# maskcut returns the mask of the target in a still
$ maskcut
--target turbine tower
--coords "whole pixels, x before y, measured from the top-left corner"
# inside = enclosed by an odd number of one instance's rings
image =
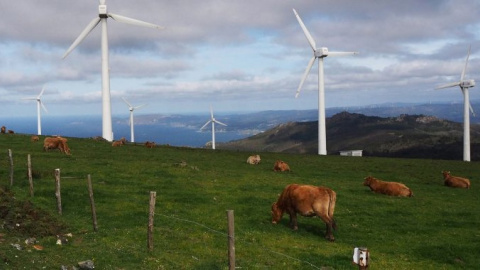
[[[325,57],[330,56],[335,56],[354,55],[359,53],[357,52],[329,52],[327,47],[317,48],[314,40],[298,14],[294,8],[293,11],[310,45],[313,50],[313,56],[310,60],[304,73],[296,93],[296,98],[297,98],[306,79],[316,59],[318,59],[318,129],[318,155],[327,155],[326,142],[325,106],[324,76],[323,62]]]
[[[217,123],[224,126],[228,126],[227,125],[219,121],[214,118],[212,106],[210,106],[211,118],[202,126],[200,130],[201,130],[207,126],[210,122],[212,125],[212,149],[216,150],[215,149],[215,123]]]
[[[102,137],[108,141],[113,141],[112,123],[111,114],[110,88],[109,67],[109,61],[108,59],[109,55],[107,29],[107,18],[109,17],[120,22],[139,26],[163,29],[163,27],[153,24],[107,12],[106,0],[99,0],[99,14],[98,18],[94,18],[86,27],[68,49],[63,56],[64,58],[83,41],[90,32],[101,22],[102,33],[101,36],[101,46],[102,56],[101,60],[102,72]]]
[[[133,144],[134,140],[134,124],[133,111],[142,107],[146,106],[146,104],[143,104],[135,107],[130,104],[126,99],[122,97],[122,98],[127,105],[128,105],[130,113],[130,118],[129,122],[131,133],[131,141]]]
[[[45,90],[45,87],[43,87],[40,93],[37,97],[33,98],[26,98],[26,100],[36,100],[37,102],[37,134],[40,135],[41,135],[41,109],[42,107],[45,112],[48,112],[41,100],[41,96],[42,96]]]
[[[473,79],[465,80],[465,76],[469,58],[471,45],[468,50],[467,56],[463,70],[460,77],[460,81],[446,84],[438,87],[435,89],[440,89],[452,87],[459,86],[463,94],[464,100],[464,123],[463,146],[463,161],[470,161],[470,118],[469,109],[475,117],[475,114],[469,100],[469,88],[474,87],[476,82]]]

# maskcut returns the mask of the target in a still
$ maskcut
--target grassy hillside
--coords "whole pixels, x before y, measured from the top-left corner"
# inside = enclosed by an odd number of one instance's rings
[[[463,124],[449,121],[430,116],[418,115],[401,115],[397,117],[389,117],[385,118],[373,116],[367,116],[360,114],[343,112],[326,119],[327,149],[329,154],[336,155],[343,150],[363,150],[363,155],[367,156],[388,157],[463,160]],[[308,153],[313,154],[318,153],[318,121],[313,122],[293,122],[282,124],[264,132],[245,139],[219,144],[217,148],[221,149],[250,151],[257,150],[272,152],[297,153]],[[480,125],[471,125],[471,160],[480,160]]]
[[[162,146],[152,149],[130,144],[114,148],[108,143],[90,139],[68,138],[72,156],[66,156],[58,152],[43,152],[41,143],[32,143],[29,136],[1,134],[0,139],[0,186],[3,190],[0,208],[0,269],[59,269],[62,265],[71,267],[80,261],[93,260],[97,269],[228,269],[226,209],[235,211],[236,266],[245,269],[355,269],[351,264],[353,247],[366,246],[371,254],[371,269],[476,269],[480,263],[478,252],[480,248],[480,183],[480,167],[478,162],[387,158],[326,156],[271,153],[260,153],[262,160],[259,165],[248,165],[245,161],[250,153],[234,151],[181,148]],[[324,239],[325,226],[320,219],[299,217],[299,230],[294,232],[288,226],[288,217],[284,216],[280,224],[271,225],[270,207],[284,187],[291,182],[328,186],[337,192],[337,204],[335,213],[338,229],[334,234],[337,241],[330,243]],[[392,181],[403,182],[413,190],[415,196],[411,198],[398,198],[375,194],[362,185],[363,178],[369,175]],[[146,249],[149,191],[157,191],[153,252]],[[449,170],[454,174],[470,178],[472,182],[471,190],[446,188],[443,184],[441,170]],[[98,232],[93,232],[86,180],[88,173],[92,178],[99,228]],[[63,215],[57,215],[53,170],[60,167]],[[31,154],[34,173],[35,194],[33,198],[28,195],[27,154]],[[289,173],[276,173],[271,170],[276,159],[287,161],[293,171]],[[14,162],[14,184],[10,188],[8,150],[12,149]],[[66,245],[56,245],[57,233],[74,235]],[[43,250],[36,250],[23,242],[29,237],[36,237]],[[24,249],[18,250],[10,244],[18,244]]]

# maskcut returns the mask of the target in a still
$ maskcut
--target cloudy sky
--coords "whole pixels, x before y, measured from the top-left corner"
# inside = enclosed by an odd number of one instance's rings
[[[299,97],[295,100],[295,92],[312,53],[311,49],[291,9],[296,9],[319,47],[327,47],[331,51],[358,51],[360,55],[344,57],[326,57],[325,62],[326,107],[358,106],[391,102],[464,102],[460,89],[433,90],[438,85],[459,79],[470,44],[471,54],[466,77],[480,81],[480,2],[476,0],[333,1],[313,0],[296,1],[208,0],[147,1],[107,0],[108,11],[164,26],[164,30],[137,27],[108,19],[112,112],[113,116],[128,114],[128,108],[122,97],[134,105],[148,104],[136,113],[175,113],[208,112],[210,103],[217,113],[226,112],[317,108],[317,64],[312,70]],[[23,116],[36,116],[36,102],[24,99],[35,97],[46,87],[42,99],[50,115],[101,115],[101,76],[100,29],[99,25],[67,58],[62,59],[63,54],[91,20],[98,16],[98,1],[23,0],[19,1],[0,1],[0,117]],[[480,100],[479,87],[470,90],[471,100]]]

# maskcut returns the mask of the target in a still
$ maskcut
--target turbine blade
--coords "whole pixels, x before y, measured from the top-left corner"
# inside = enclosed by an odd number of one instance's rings
[[[206,122],[200,129],[201,130],[207,126],[208,124],[212,122],[212,120],[210,120]]]
[[[132,106],[126,99],[122,97],[122,98],[126,104],[130,107],[132,107]]]
[[[471,112],[474,117],[476,116],[474,111],[471,105],[471,103],[469,103],[469,107]]]
[[[304,24],[302,20],[294,8],[293,11],[301,27],[302,28],[305,35],[309,43],[313,50],[314,52],[316,49],[316,44],[310,33]]]
[[[119,15],[118,14],[108,13],[108,16],[117,21],[124,23],[140,26],[153,28],[160,29],[164,29],[164,27],[160,26],[150,23],[134,19]]]
[[[86,27],[72,44],[69,48],[65,53],[62,58],[64,59],[75,47],[79,45],[92,30],[97,26],[101,19],[98,17],[99,18],[94,18]]]
[[[356,55],[360,53],[356,52],[328,52],[328,56],[341,56]]]
[[[316,58],[315,59],[315,56],[311,58],[303,75],[300,83],[298,88],[296,92],[295,98],[297,98],[306,79],[307,78],[310,71],[313,65]]]
[[[214,118],[213,113],[213,109],[211,105],[210,104],[210,109],[211,117],[212,121]]]
[[[134,107],[134,109],[138,109],[143,107],[147,105],[148,104],[144,104]]]
[[[227,125],[217,120],[215,120],[213,121],[221,125],[226,126],[227,126]]]
[[[48,111],[44,104],[42,104],[44,103],[40,101],[40,103],[41,107],[45,110],[44,111],[48,113]]]
[[[436,90],[440,89],[449,88],[451,87],[460,86],[461,82],[453,82],[455,83],[450,83],[442,85],[439,86],[434,89],[438,89]]]
[[[37,98],[40,98],[43,94],[45,90],[45,86],[44,86],[41,91],[39,95],[38,94]]]
[[[466,71],[468,63],[469,55],[470,55],[471,45],[470,45],[468,50],[467,57],[466,59],[464,68],[461,75],[460,81],[463,81],[465,76]]]

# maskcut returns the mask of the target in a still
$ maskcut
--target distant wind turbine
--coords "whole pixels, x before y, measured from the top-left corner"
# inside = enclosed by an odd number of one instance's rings
[[[294,8],[293,11],[310,45],[313,50],[313,56],[310,60],[304,73],[296,93],[296,98],[297,98],[306,79],[313,65],[315,60],[318,59],[318,129],[318,155],[327,155],[326,142],[325,106],[324,76],[323,62],[325,57],[330,56],[335,56],[354,55],[359,53],[357,52],[329,52],[327,47],[317,48],[314,40],[298,14]]]
[[[224,126],[228,126],[227,125],[219,121],[214,118],[212,106],[210,106],[211,118],[202,126],[200,130],[201,130],[207,126],[210,122],[212,125],[212,149],[215,149],[215,123],[217,123]]]
[[[36,100],[37,102],[37,134],[40,135],[41,135],[41,109],[42,107],[45,112],[48,112],[41,100],[41,96],[42,96],[45,90],[45,87],[43,87],[40,93],[37,97],[31,98],[24,98],[27,100]]]
[[[130,113],[130,118],[129,123],[131,131],[131,142],[134,142],[134,124],[133,111],[136,109],[138,109],[147,105],[148,104],[144,104],[137,106],[132,106],[126,99],[122,97],[122,98],[127,105],[128,105]]]
[[[452,87],[459,86],[463,94],[464,100],[464,119],[463,154],[463,161],[470,161],[470,120],[469,109],[475,117],[475,114],[469,100],[469,88],[474,87],[476,82],[473,79],[465,80],[465,76],[468,63],[469,55],[470,55],[471,45],[468,50],[467,56],[463,70],[461,74],[460,81],[446,84],[438,87],[435,89],[439,89]]]
[[[106,0],[99,0],[99,14],[98,18],[94,18],[86,27],[77,38],[62,57],[64,58],[83,41],[88,34],[101,22],[102,30],[101,40],[102,58],[102,102],[102,137],[109,141],[113,141],[112,123],[111,114],[110,88],[109,67],[109,62],[108,58],[109,54],[108,46],[107,27],[107,18],[109,17],[120,22],[139,26],[163,29],[163,27],[153,24],[111,13],[107,13]]]

